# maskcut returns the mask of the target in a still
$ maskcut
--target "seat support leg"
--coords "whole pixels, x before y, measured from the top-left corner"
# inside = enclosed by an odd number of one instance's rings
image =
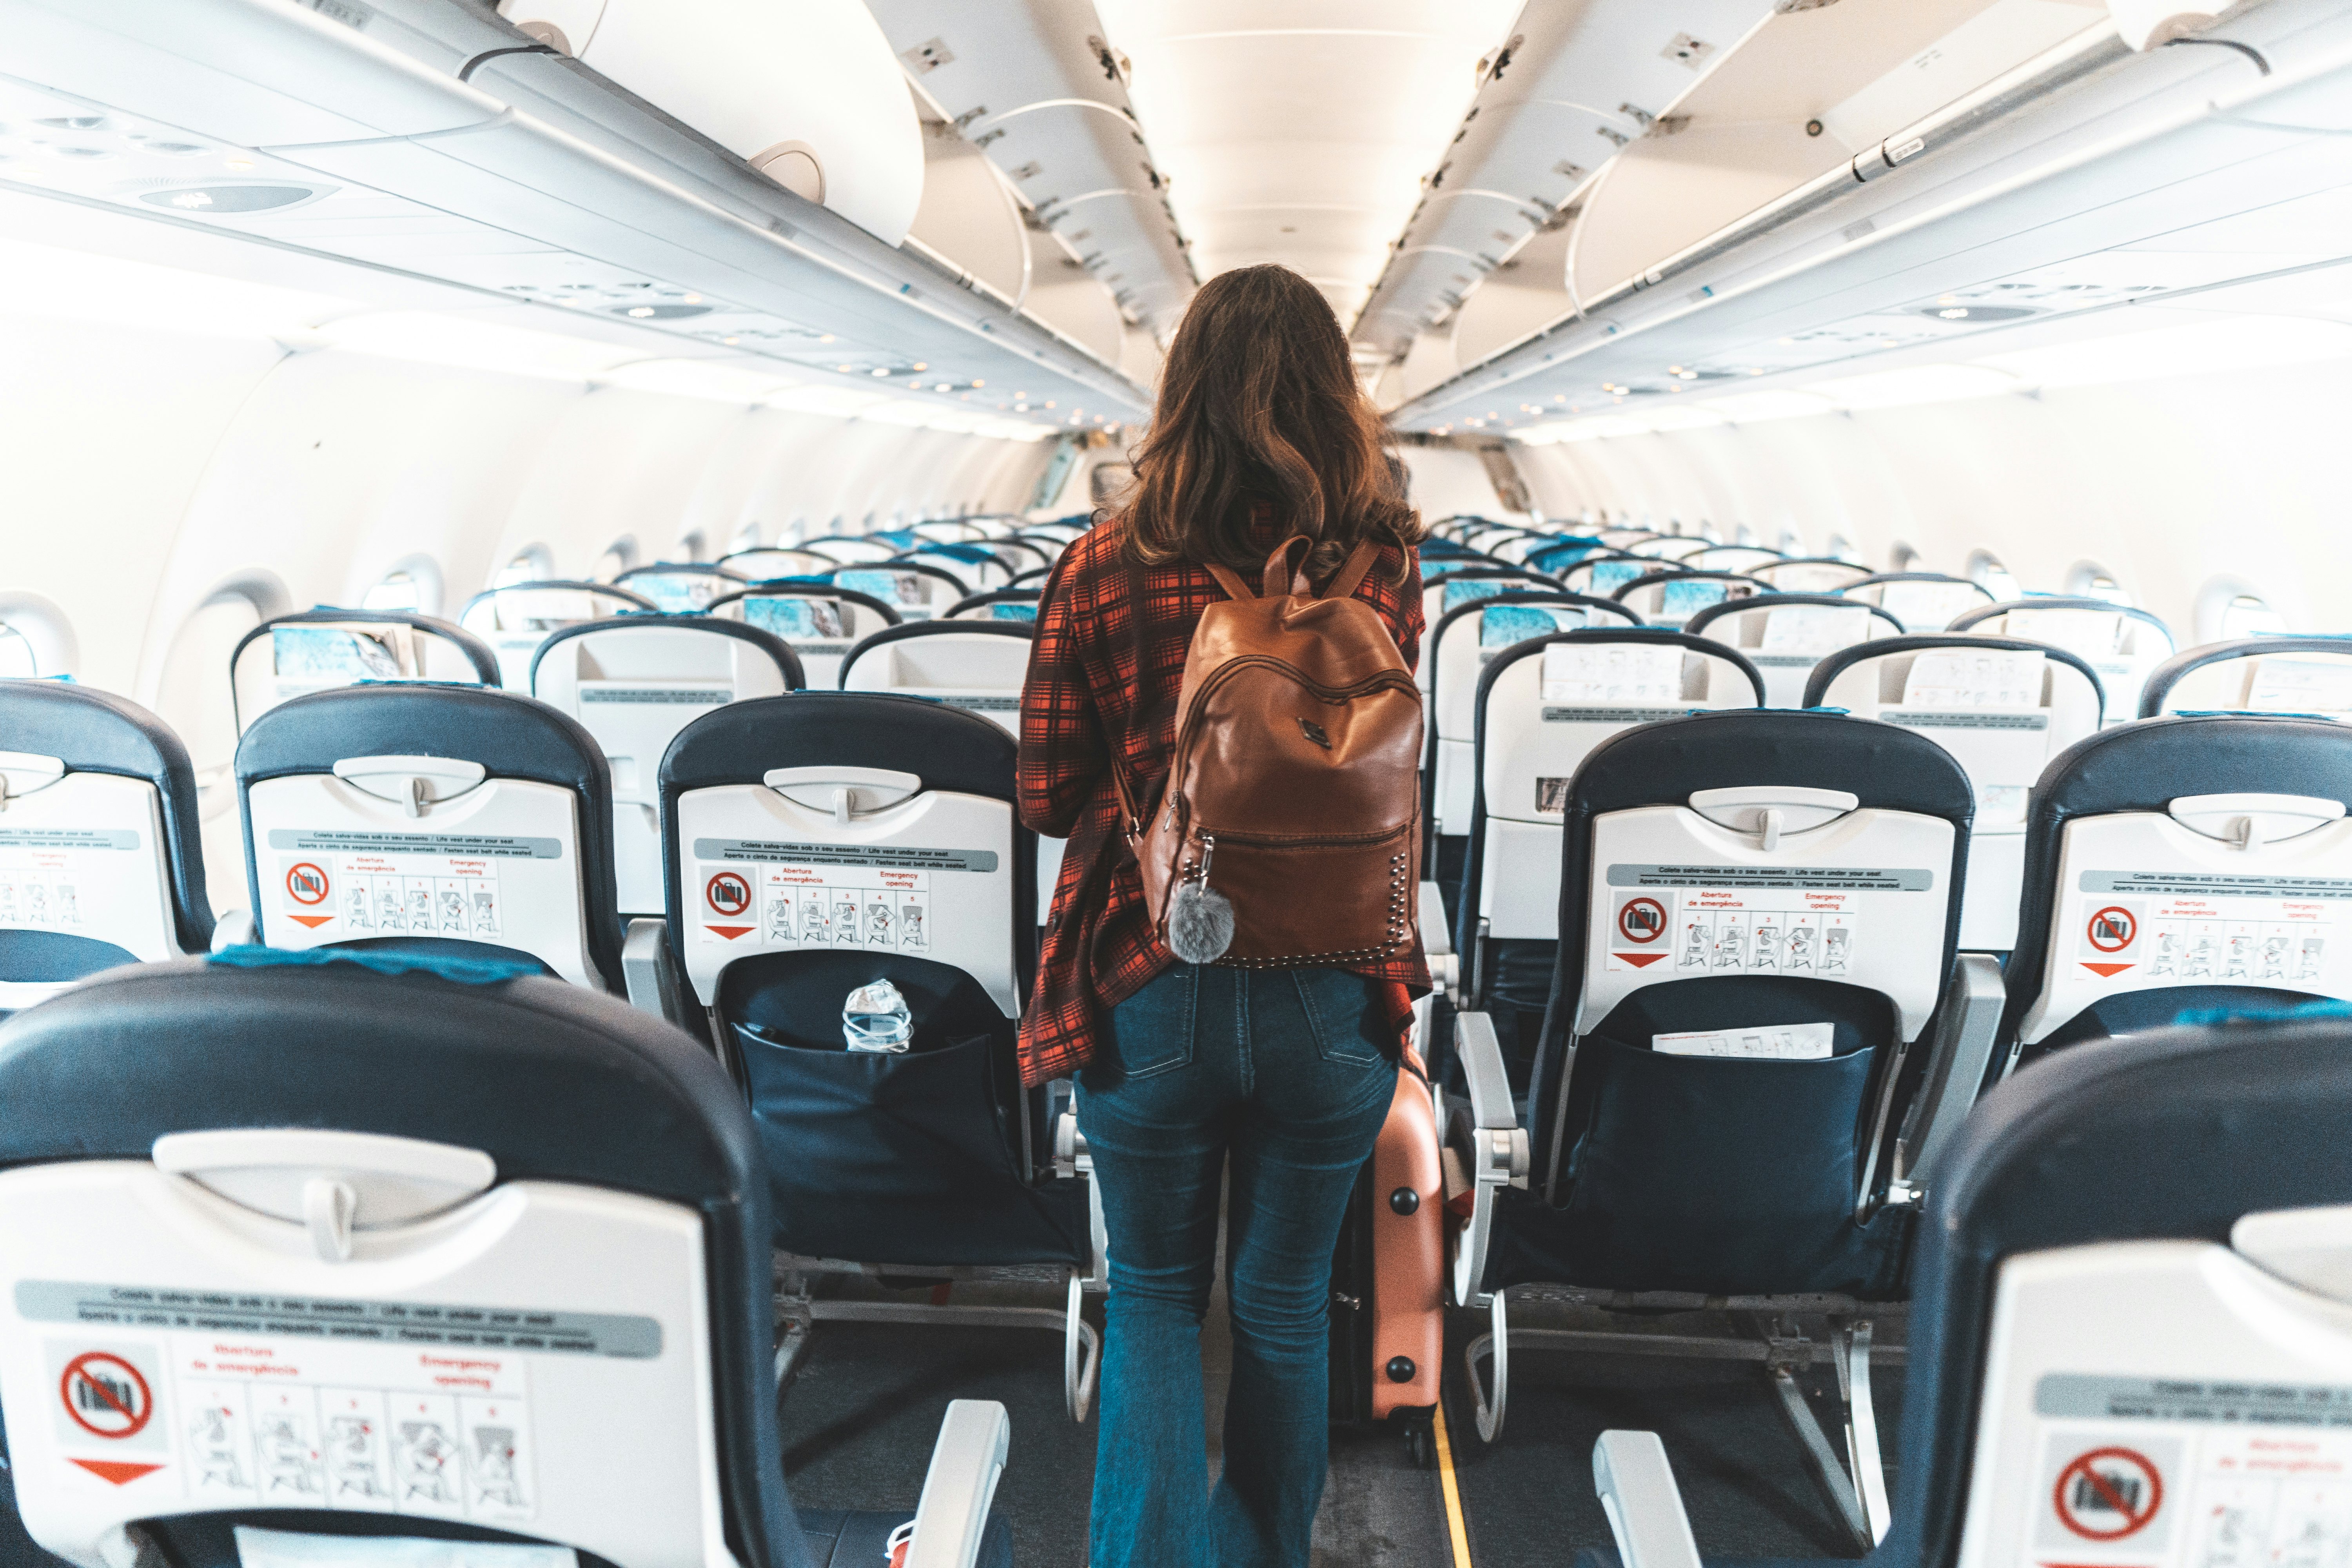
[[[814,1310],[808,1277],[795,1271],[780,1272],[775,1291],[776,1350],[774,1359],[774,1387],[779,1398],[790,1388],[809,1349],[814,1325]]]
[[[1855,1486],[1811,1408],[1797,1374],[1812,1361],[1813,1345],[1790,1316],[1759,1314],[1758,1324],[1767,1342],[1766,1371],[1784,1413],[1803,1448],[1810,1466],[1858,1547],[1866,1553],[1874,1543]],[[1843,1384],[1846,1370],[1843,1360],[1837,1362]]]
[[[1066,1405],[1072,1421],[1083,1424],[1089,1411],[1100,1366],[1101,1348],[1098,1332],[1082,1316],[1083,1294],[1087,1277],[1074,1268],[1068,1278],[1065,1321],[1065,1365]]]
[[[1471,1341],[1465,1348],[1465,1371],[1474,1396],[1478,1434],[1483,1443],[1493,1443],[1503,1429],[1507,1405],[1509,1373],[1509,1341],[1505,1293],[1496,1289],[1490,1299],[1490,1331]],[[1480,1361],[1492,1359],[1491,1389],[1481,1382],[1478,1370]]]
[[[1873,1323],[1867,1319],[1835,1325],[1841,1392],[1847,1409],[1847,1449],[1861,1510],[1874,1545],[1885,1537],[1892,1517],[1885,1489],[1870,1373]]]

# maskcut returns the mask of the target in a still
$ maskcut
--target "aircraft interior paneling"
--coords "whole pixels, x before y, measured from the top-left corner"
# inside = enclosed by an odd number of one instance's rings
[[[1881,1568],[2344,1568],[2352,1542],[2352,6],[2322,0],[0,0],[0,1568],[1070,1568],[1087,1561],[1111,1289],[1109,1232],[1070,1076],[1024,1087],[1015,1052],[1066,847],[1019,817],[1024,682],[1076,540],[1120,525],[1171,346],[1199,289],[1242,267],[1288,267],[1328,302],[1423,536],[1414,929],[1429,966],[1395,1100],[1331,1249],[1328,1469],[1307,1568],[1645,1568],[1868,1559]],[[1224,1413],[1237,1358],[1221,1279],[1201,1334],[1207,1468],[1242,1462]]]

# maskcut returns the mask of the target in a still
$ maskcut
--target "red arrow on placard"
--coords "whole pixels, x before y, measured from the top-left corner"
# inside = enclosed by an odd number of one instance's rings
[[[163,1468],[162,1464],[78,1458],[72,1458],[68,1461],[113,1484],[121,1486]]]
[[[2123,971],[2135,966],[2130,963],[2094,963],[2084,961],[2083,966],[2105,977],[2111,977]]]
[[[1665,952],[1618,952],[1612,955],[1638,967],[1644,967],[1667,956]]]
[[[733,940],[753,930],[753,926],[729,926],[709,925],[707,929],[729,940]]]
[[[288,918],[307,927],[314,929],[336,918],[333,914],[315,915],[289,914]]]

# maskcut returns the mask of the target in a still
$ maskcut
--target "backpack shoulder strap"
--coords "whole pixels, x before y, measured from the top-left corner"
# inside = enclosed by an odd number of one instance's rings
[[[1205,568],[1227,595],[1234,600],[1248,601],[1258,595],[1250,588],[1244,579],[1229,568],[1216,563],[1206,563]]]
[[[1349,597],[1360,584],[1378,555],[1379,545],[1368,538],[1360,542],[1343,563],[1339,571],[1326,587],[1321,596],[1334,599]]]

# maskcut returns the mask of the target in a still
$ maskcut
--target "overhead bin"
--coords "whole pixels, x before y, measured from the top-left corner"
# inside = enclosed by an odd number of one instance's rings
[[[903,240],[921,198],[924,170],[920,130],[896,58],[861,0],[795,0],[788,5],[748,0],[500,0],[499,14],[528,36],[582,63],[709,137],[784,187],[835,211],[890,245]]]
[[[1810,373],[1891,349],[1992,353],[1985,334],[2027,320],[2055,320],[2258,276],[2282,264],[2274,245],[2230,238],[2232,222],[2352,183],[2352,15],[2325,0],[2267,0],[2200,36],[2230,47],[2169,47],[2133,56],[2104,22],[1885,139],[1902,156],[1865,181],[1843,164],[1581,300],[1582,305],[1415,397],[1391,416],[1404,429],[1475,427],[1541,405],[1546,416],[1609,411],[1633,416],[1658,393],[1769,390],[1779,373]]]
[[[761,175],[740,157],[600,76],[458,0],[380,0],[355,28],[290,0],[134,0],[96,10],[65,0],[0,0],[0,122],[79,115],[103,157],[52,163],[44,187],[122,208],[486,290],[485,304],[556,305],[671,334],[685,355],[824,381],[847,374],[865,394],[940,400],[940,406],[992,417],[1020,392],[1058,403],[1060,418],[1130,420],[1145,409],[1144,393],[1071,339]],[[247,204],[240,192],[295,188],[300,202]],[[159,139],[196,147],[202,156],[175,161],[151,153]],[[530,324],[570,331],[551,311]]]

